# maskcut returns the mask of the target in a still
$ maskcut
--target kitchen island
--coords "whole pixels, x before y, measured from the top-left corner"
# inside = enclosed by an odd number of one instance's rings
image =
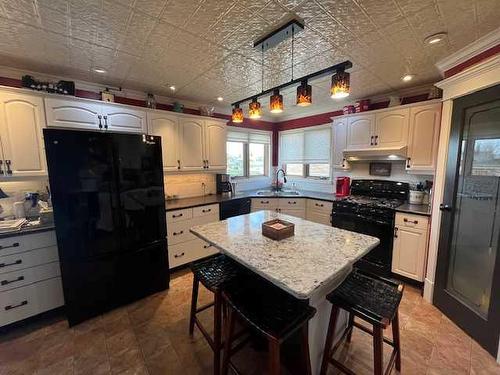
[[[341,283],[350,272],[354,263],[380,243],[377,238],[324,225],[298,218],[270,211],[259,211],[250,214],[238,216],[225,220],[191,228],[191,232],[212,245],[242,265],[299,299],[306,299],[318,311],[309,324],[309,343],[313,374],[319,373],[330,313],[331,305],[325,299],[326,295]],[[262,235],[261,224],[276,217],[295,224],[295,235],[281,241],[275,241]],[[337,325],[339,337],[347,322],[347,315],[342,313],[338,321],[346,323]]]

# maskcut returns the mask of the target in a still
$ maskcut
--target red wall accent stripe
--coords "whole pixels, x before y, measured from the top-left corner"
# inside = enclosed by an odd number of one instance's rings
[[[447,78],[457,74],[462,71],[474,65],[495,55],[500,53],[500,44],[496,45],[483,52],[469,59],[458,65],[451,68],[444,72],[444,77]]]

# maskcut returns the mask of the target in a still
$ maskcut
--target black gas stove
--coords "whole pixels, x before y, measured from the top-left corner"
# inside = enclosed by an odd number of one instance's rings
[[[332,226],[380,238],[380,244],[368,254],[356,263],[356,267],[384,276],[390,276],[391,270],[395,208],[401,205],[408,199],[409,187],[408,183],[382,180],[353,180],[351,184],[351,196],[333,202],[332,219]]]

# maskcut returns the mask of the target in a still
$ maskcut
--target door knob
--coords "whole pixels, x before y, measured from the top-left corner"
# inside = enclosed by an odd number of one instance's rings
[[[441,211],[451,211],[452,207],[450,205],[444,204],[440,204],[439,208],[440,208]]]

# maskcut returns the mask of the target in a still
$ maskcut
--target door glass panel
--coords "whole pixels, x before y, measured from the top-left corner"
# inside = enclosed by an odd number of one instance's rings
[[[490,107],[483,110],[475,108],[466,113],[466,119],[461,144],[461,152],[456,200],[450,248],[449,268],[446,286],[446,290],[486,320],[491,297],[493,272],[498,249],[498,244],[500,224],[499,212],[500,142],[500,107]]]

